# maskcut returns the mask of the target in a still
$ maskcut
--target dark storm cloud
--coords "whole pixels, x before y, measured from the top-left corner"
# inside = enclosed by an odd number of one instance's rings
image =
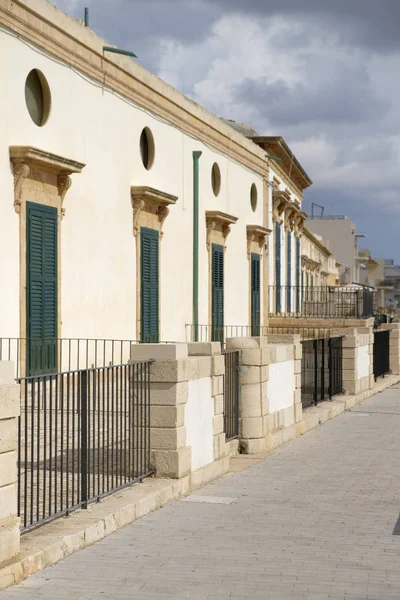
[[[260,80],[244,80],[233,89],[234,96],[241,102],[250,102],[253,107],[257,107],[260,115],[266,115],[269,121],[278,126],[291,126],[301,123],[306,125],[311,122],[318,123],[327,121],[334,125],[341,123],[353,123],[361,122],[367,119],[376,119],[382,117],[387,109],[387,104],[375,96],[371,88],[368,74],[362,69],[353,69],[343,66],[340,70],[340,76],[336,75],[334,79],[320,83],[313,87],[304,83],[300,83],[290,86],[284,81],[270,83]]]

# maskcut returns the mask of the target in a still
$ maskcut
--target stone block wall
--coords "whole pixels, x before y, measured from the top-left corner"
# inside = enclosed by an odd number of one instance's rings
[[[12,362],[0,362],[0,567],[13,559],[19,553],[20,543],[20,520],[17,514],[17,456],[18,434],[18,417],[20,413],[20,386],[14,383],[14,366]]]
[[[331,331],[335,335],[343,335],[343,387],[345,392],[351,395],[358,395],[373,389],[374,385],[373,364],[373,345],[374,339],[372,327],[362,327],[356,328],[349,327],[342,329],[338,329]]]
[[[228,349],[241,349],[240,378],[241,389],[240,408],[240,438],[244,451],[250,454],[257,453],[281,444],[285,436],[293,437],[296,424],[302,420],[301,391],[301,361],[302,351],[299,335],[269,335],[262,338],[234,338],[226,341]]]
[[[389,348],[390,356],[390,372],[394,375],[400,375],[400,323],[394,323],[392,324],[382,324],[381,328],[390,331],[390,350]]]
[[[202,481],[204,469],[219,461],[224,461],[223,469],[230,449],[225,442],[224,423],[224,378],[225,366],[219,343],[148,344],[131,345],[131,361],[154,359],[150,369],[150,434],[151,460],[158,477],[180,478],[197,472],[196,478]]]

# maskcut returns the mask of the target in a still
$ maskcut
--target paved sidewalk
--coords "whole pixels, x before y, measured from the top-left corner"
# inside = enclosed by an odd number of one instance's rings
[[[400,388],[392,388],[366,401],[352,410],[282,447],[265,460],[241,473],[227,476],[197,492],[194,496],[212,498],[214,502],[177,501],[121,530],[100,542],[27,579],[19,585],[0,594],[0,600],[125,600],[210,600],[325,599],[379,600],[400,599],[400,526],[398,522],[400,507]]]

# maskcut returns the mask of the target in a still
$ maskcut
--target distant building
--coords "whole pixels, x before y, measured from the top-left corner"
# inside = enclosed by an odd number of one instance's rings
[[[302,242],[302,285],[305,287],[334,286],[340,284],[340,263],[337,263],[332,253],[322,239],[305,227],[303,231]]]
[[[360,283],[360,270],[366,257],[361,256],[358,250],[358,239],[366,236],[363,234],[356,234],[355,229],[355,225],[346,215],[336,216],[309,217],[306,222],[306,227],[315,234],[320,236],[329,244],[329,248],[341,264],[340,271],[340,283],[345,284]]]

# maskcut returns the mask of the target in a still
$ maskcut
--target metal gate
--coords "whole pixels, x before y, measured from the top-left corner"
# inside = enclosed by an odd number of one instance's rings
[[[240,392],[239,371],[240,351],[236,350],[225,350],[223,354],[225,359],[224,392],[224,428],[227,441],[238,438],[239,436],[239,410]]]
[[[21,387],[21,415],[19,420],[18,467],[18,514],[21,518],[22,529],[27,530],[58,516],[68,514],[77,508],[86,508],[89,503],[143,478],[152,473],[150,461],[150,361],[136,363],[22,378],[17,380]]]
[[[333,337],[331,338],[326,338],[302,341],[302,347],[303,353],[302,357],[301,392],[303,408],[316,404],[334,396],[342,393],[343,384],[342,367],[342,337]]]
[[[375,381],[378,378],[383,376],[389,372],[390,368],[390,330],[378,330],[374,332],[373,361],[373,369]]]

